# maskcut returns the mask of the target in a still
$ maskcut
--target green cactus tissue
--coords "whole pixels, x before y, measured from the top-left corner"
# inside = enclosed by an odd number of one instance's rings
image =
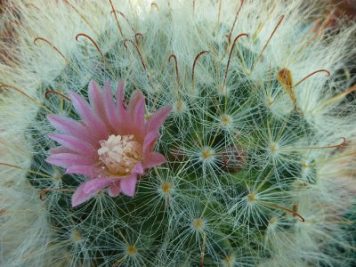
[[[354,265],[355,171],[355,145],[356,138],[353,66],[350,60],[356,53],[354,44],[356,24],[349,21],[337,30],[325,27],[316,14],[317,5],[303,1],[206,0],[150,1],[120,0],[92,1],[69,0],[57,1],[21,1],[9,0],[6,20],[14,25],[14,44],[1,43],[0,83],[0,261],[2,266],[200,266],[271,266],[350,266]]]

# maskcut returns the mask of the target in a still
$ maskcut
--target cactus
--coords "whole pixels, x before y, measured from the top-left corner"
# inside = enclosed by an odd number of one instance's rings
[[[356,53],[351,44],[356,24],[347,25],[334,34],[313,26],[306,18],[312,18],[315,7],[306,6],[299,0],[288,3],[273,1],[157,1],[149,4],[144,1],[110,1],[39,1],[31,4],[17,3],[21,21],[17,30],[18,50],[13,52],[18,64],[2,63],[1,87],[6,93],[0,97],[8,103],[0,108],[8,120],[2,121],[1,145],[6,152],[1,157],[0,198],[6,200],[0,209],[0,239],[4,248],[0,260],[7,266],[352,266],[352,223],[353,218],[353,143],[356,139],[356,130],[352,122],[355,100],[345,100],[355,89],[347,70],[348,55]],[[59,145],[54,140],[53,116],[65,116],[77,121],[84,121],[75,107],[75,95],[89,102],[94,80],[101,86],[108,83],[115,88],[123,80],[126,88],[125,102],[136,89],[145,97],[145,118],[142,126],[146,125],[158,110],[168,106],[173,109],[158,131],[154,150],[166,159],[140,173],[134,194],[112,194],[107,187],[96,191],[85,201],[73,205],[72,197],[80,184],[89,177],[71,172],[50,160],[51,151]],[[113,103],[119,103],[119,99],[111,95]],[[100,130],[92,128],[90,134]],[[87,142],[84,134],[81,141]]]

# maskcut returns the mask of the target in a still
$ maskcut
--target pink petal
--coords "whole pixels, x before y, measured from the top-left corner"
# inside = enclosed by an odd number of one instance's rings
[[[105,115],[105,107],[103,99],[102,94],[100,91],[100,86],[93,80],[91,81],[90,82],[88,88],[88,94],[90,103],[97,115],[98,114],[101,118],[102,120],[106,120]]]
[[[50,164],[66,168],[70,166],[77,165],[91,165],[95,163],[92,159],[76,154],[72,153],[60,153],[58,154],[53,154],[49,156],[46,160],[46,162],[50,163]]]
[[[93,197],[95,196],[96,192],[91,194],[86,194],[88,193],[83,192],[83,188],[85,184],[81,184],[76,190],[72,196],[72,200],[71,201],[72,207],[75,207],[87,201]]]
[[[53,115],[48,115],[47,118],[51,125],[61,132],[72,135],[76,137],[87,139],[92,141],[90,134],[85,126],[79,122],[76,121],[70,118],[51,114]]]
[[[114,129],[116,133],[123,135],[134,134],[141,142],[143,139],[143,130],[139,131],[136,129],[134,121],[132,117],[133,112],[129,112],[129,109],[126,110],[124,100],[124,83],[120,82],[117,89],[116,94],[116,102],[115,111],[116,109],[115,115],[117,123],[115,123]],[[134,103],[131,103],[131,107],[132,105]]]
[[[67,153],[72,153],[72,151],[62,146],[58,146],[60,147],[56,147],[52,148],[49,150],[50,154],[54,154]]]
[[[137,91],[133,92],[129,101],[127,109],[130,114],[133,114],[133,112],[137,104],[140,100],[141,99],[140,95],[140,91],[139,90],[135,90]],[[142,96],[142,93],[141,94]]]
[[[136,185],[137,180],[137,176],[135,175],[133,175],[121,180],[120,183],[121,192],[126,195],[131,197],[135,195]]]
[[[88,157],[96,157],[97,150],[91,145],[88,143],[84,141],[74,137],[68,135],[58,134],[48,134],[48,137],[64,146],[65,147],[71,150],[80,154],[82,154]]]
[[[120,184],[119,182],[114,182],[113,184],[108,187],[107,191],[109,195],[109,196],[114,197],[118,196],[119,195],[121,191]]]
[[[169,115],[172,109],[170,106],[166,106],[159,109],[159,110],[154,113],[153,114],[150,119],[147,123],[146,130],[146,132],[155,131],[159,132],[159,129]]]
[[[152,152],[146,155],[144,160],[143,165],[145,169],[150,168],[161,165],[162,164],[166,162],[166,161],[165,157],[161,154],[157,152]]]
[[[72,207],[75,207],[87,201],[96,195],[98,191],[110,184],[104,183],[102,182],[104,181],[97,181],[99,180],[103,180],[112,182],[111,180],[98,178],[98,179],[91,180],[84,183],[79,186],[76,190],[72,196]]]
[[[125,88],[124,86],[124,82],[121,81],[118,85],[116,95],[116,102],[118,119],[121,123],[122,122],[126,121],[127,116],[127,112],[125,108],[124,101],[124,92]]]
[[[151,131],[147,134],[146,135],[143,144],[143,153],[145,154],[151,151],[153,148],[152,146],[159,136],[159,134],[160,133]]]
[[[80,116],[83,120],[86,125],[92,130],[94,130],[97,135],[99,139],[106,139],[108,135],[108,130],[106,127],[105,123],[93,112],[88,103],[77,94],[73,92],[72,91],[69,95],[71,99],[73,105],[75,109]]]
[[[77,174],[84,175],[90,178],[94,178],[97,177],[100,172],[97,167],[93,167],[92,165],[75,165],[67,168],[66,171],[67,174]]]
[[[138,163],[132,168],[131,173],[134,174],[142,174],[144,173],[144,169],[142,164],[140,162]]]
[[[137,102],[136,102],[132,112],[133,112],[133,120],[138,124],[144,124],[145,106],[145,98],[141,91],[137,91]]]
[[[113,181],[112,179],[102,178],[97,178],[88,181],[84,183],[83,190],[84,193],[90,194],[94,192],[97,192],[107,186],[113,183]]]
[[[116,129],[116,128],[120,123],[116,108],[115,107],[113,100],[113,97],[111,88],[110,83],[106,82],[104,86],[104,102],[106,118],[107,118],[108,122],[111,126],[111,128]]]
[[[123,81],[120,81],[117,88],[116,95],[117,106],[119,109],[120,112],[121,110],[121,109],[125,110],[124,101],[125,85]]]
[[[139,135],[141,139],[143,139],[144,129],[144,124],[145,104],[145,98],[141,91],[136,91],[133,95],[131,99],[128,107],[128,111],[131,116],[131,117],[133,124],[133,129],[136,133],[135,132],[135,136]]]

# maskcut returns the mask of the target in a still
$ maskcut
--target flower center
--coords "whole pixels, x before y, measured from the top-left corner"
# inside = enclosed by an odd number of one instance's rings
[[[125,175],[129,173],[138,161],[142,160],[142,145],[134,139],[134,135],[110,135],[107,140],[101,140],[100,143],[101,146],[98,150],[99,159],[104,166],[110,174],[117,175]]]

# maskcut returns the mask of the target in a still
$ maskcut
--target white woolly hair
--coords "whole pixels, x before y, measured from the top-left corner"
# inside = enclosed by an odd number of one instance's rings
[[[175,261],[182,266],[190,266],[183,257],[199,254],[202,246],[206,246],[205,252],[215,256],[215,264],[219,266],[317,266],[347,266],[349,260],[334,256],[337,251],[324,251],[328,245],[347,249],[348,245],[344,230],[345,214],[352,208],[355,191],[354,175],[356,170],[354,145],[356,141],[355,113],[356,109],[355,100],[345,101],[346,97],[355,90],[355,79],[350,76],[349,56],[356,54],[354,43],[355,23],[346,23],[335,32],[326,32],[313,23],[318,6],[310,1],[197,0],[159,1],[122,0],[94,1],[69,0],[57,1],[27,1],[8,0],[8,9],[0,20],[13,25],[16,45],[8,46],[6,42],[0,42],[0,51],[4,51],[0,63],[0,259],[2,266],[94,266],[88,245],[75,226],[70,232],[74,235],[58,237],[49,221],[49,212],[46,206],[54,203],[41,200],[43,192],[31,186],[26,177],[31,165],[33,155],[42,152],[33,150],[27,128],[33,126],[45,133],[51,130],[47,122],[38,122],[35,118],[39,109],[47,109],[51,112],[65,114],[69,112],[58,101],[46,99],[44,92],[49,88],[65,95],[70,91],[80,91],[91,80],[117,82],[124,79],[130,92],[135,88],[142,90],[148,99],[147,113],[154,112],[157,108],[168,104],[173,106],[172,121],[182,129],[172,143],[182,164],[179,173],[172,173],[167,166],[154,171],[151,180],[141,182],[145,197],[153,199],[148,204],[157,207],[163,206],[170,212],[169,231],[157,259],[150,259],[150,232],[134,233],[131,228],[128,234],[115,232],[109,239],[117,251],[117,256],[104,259],[104,263],[112,266],[167,266]],[[224,144],[234,144],[237,135],[243,145],[257,148],[250,152],[251,167],[261,166],[261,174],[251,182],[239,175],[226,175],[225,179],[231,179],[228,185],[219,183],[223,172],[220,167],[222,148],[209,134],[224,131]],[[250,129],[244,128],[254,115],[254,103],[284,122],[296,108],[313,130],[314,136],[305,135],[302,129],[282,135],[280,130],[284,126],[269,120],[254,130],[258,140],[243,135]],[[226,251],[220,256],[224,241],[220,229],[224,223],[233,225],[241,239],[246,241],[238,251]],[[294,153],[302,154],[303,171],[294,181],[281,179],[279,175],[288,165],[295,163]],[[193,175],[198,168],[212,177],[212,181],[199,181],[185,193],[179,186],[182,177]],[[215,95],[236,101],[236,105],[226,104],[225,109],[218,107],[216,113],[204,109]],[[99,195],[96,199],[96,209],[114,210],[114,205],[107,197]],[[239,99],[232,94],[235,89],[253,94],[252,102],[240,106]],[[207,212],[215,199],[215,193],[223,195],[224,205],[218,208],[219,214]],[[244,255],[251,243],[269,253],[261,256],[256,253]],[[234,88],[235,77],[245,77],[246,87]],[[267,224],[265,236],[261,238],[259,231],[248,226]],[[273,164],[273,170],[268,175],[264,173],[266,164]],[[314,169],[318,178],[313,184],[308,182]],[[295,205],[293,211],[280,208],[284,204]],[[202,98],[202,88],[214,88],[215,92],[205,92]],[[279,70],[284,70],[287,76],[277,77]],[[290,232],[291,220],[298,219]],[[198,124],[202,125],[201,129],[190,129]],[[191,240],[197,240],[198,247],[194,247]],[[198,201],[194,195],[206,196]],[[283,191],[288,187],[289,192],[287,198]],[[234,188],[238,183],[243,193]],[[186,230],[177,233],[178,226]],[[288,81],[296,86],[288,88]],[[267,180],[274,185],[267,187]],[[69,241],[71,250],[66,249]]]

